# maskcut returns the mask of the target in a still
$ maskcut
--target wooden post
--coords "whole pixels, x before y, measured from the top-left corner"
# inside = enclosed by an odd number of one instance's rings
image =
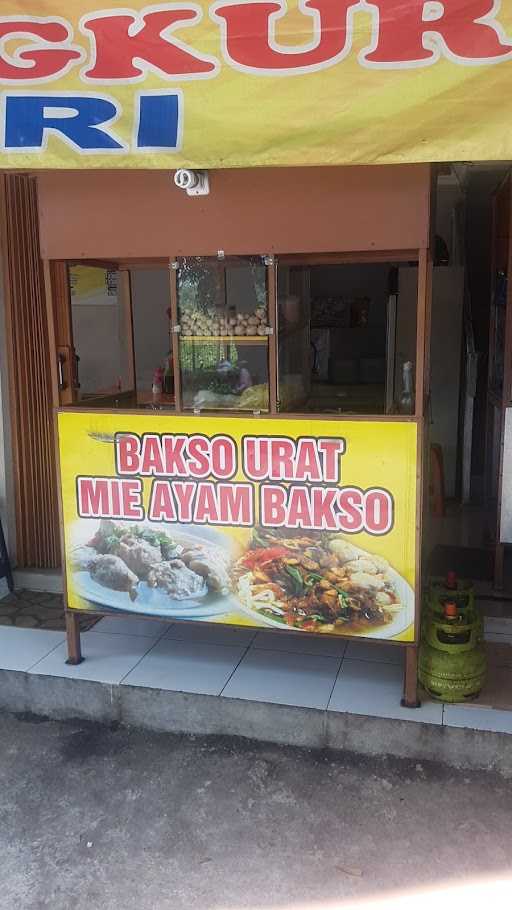
[[[79,616],[74,612],[66,610],[65,614],[68,658],[65,662],[69,665],[77,665],[84,661],[81,651],[80,628],[79,620]]]
[[[277,322],[278,318],[277,309],[277,284],[276,265],[273,256],[269,255],[267,269],[267,289],[268,311],[268,321],[273,333],[268,338],[268,346],[267,350],[268,364],[269,400],[269,413],[273,415],[278,414],[278,409],[277,404],[279,396],[278,383],[278,349],[277,334],[278,326]]]
[[[180,357],[180,335],[174,331],[174,327],[179,325],[180,319],[178,299],[177,262],[174,258],[168,262],[170,286],[171,319],[169,325],[173,367],[175,402],[175,410],[176,414],[183,414]]]
[[[418,696],[418,651],[422,593],[422,551],[423,509],[428,507],[427,489],[429,466],[429,437],[428,426],[429,404],[431,302],[432,284],[432,263],[428,249],[420,249],[419,254],[418,271],[417,324],[416,355],[416,408],[415,412],[418,430],[418,441],[417,458],[418,462],[417,481],[416,571],[415,586],[415,643],[405,648],[404,696],[401,702],[403,707],[416,708],[421,706]]]
[[[418,698],[417,678],[418,674],[418,649],[417,645],[406,646],[405,653],[404,697],[401,701],[402,707],[411,708],[417,708],[421,707],[421,703]]]

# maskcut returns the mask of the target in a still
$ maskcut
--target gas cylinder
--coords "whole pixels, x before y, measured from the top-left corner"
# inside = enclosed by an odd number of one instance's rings
[[[474,586],[470,581],[458,578],[454,571],[449,571],[444,579],[439,578],[431,579],[428,592],[428,600],[425,608],[431,610],[437,618],[441,619],[444,614],[444,605],[448,602],[455,602],[460,614],[469,618],[477,623],[479,631],[483,638],[483,619],[476,605],[475,600]]]
[[[466,609],[461,611],[455,601],[446,601],[442,616],[438,609],[429,609],[425,611],[419,655],[419,679],[425,690],[435,699],[447,702],[461,702],[476,697],[480,692],[486,679],[487,661],[482,632],[482,623],[477,611]]]

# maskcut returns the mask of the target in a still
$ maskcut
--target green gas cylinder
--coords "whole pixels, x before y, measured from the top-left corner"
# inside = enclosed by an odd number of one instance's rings
[[[424,609],[433,613],[436,618],[442,620],[444,616],[445,603],[455,602],[460,616],[470,622],[475,622],[482,639],[484,630],[483,617],[476,604],[473,584],[468,580],[458,578],[455,572],[449,571],[444,579],[431,577],[428,590],[428,598]]]
[[[477,611],[468,609],[460,611],[454,601],[445,603],[443,616],[436,610],[429,609],[425,611],[419,655],[419,679],[425,690],[435,699],[447,702],[461,702],[477,696],[482,688],[486,677],[487,661],[482,632],[482,621]]]

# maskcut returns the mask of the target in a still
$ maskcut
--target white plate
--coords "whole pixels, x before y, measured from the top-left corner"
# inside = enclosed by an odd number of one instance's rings
[[[240,612],[240,604],[234,596],[212,592],[183,600],[172,598],[161,589],[149,587],[146,582],[140,582],[137,588],[138,595],[135,601],[130,600],[128,592],[117,591],[103,586],[96,582],[86,570],[80,571],[70,572],[73,582],[73,590],[80,597],[94,605],[101,607],[135,614],[195,620],[205,619],[235,611]],[[178,543],[186,541],[192,543],[210,543],[229,551],[234,561],[240,554],[240,548],[233,539],[214,529],[206,527],[193,527],[189,525],[142,522],[137,525],[153,531],[165,531],[170,538],[176,537]],[[73,549],[88,544],[99,527],[99,521],[83,519],[76,523],[72,531]]]
[[[239,602],[232,597],[219,594],[206,594],[202,597],[179,600],[174,599],[165,594],[161,589],[149,587],[146,582],[140,582],[137,588],[138,595],[135,601],[131,600],[127,592],[116,591],[98,584],[87,571],[73,572],[73,587],[76,594],[91,603],[104,608],[142,615],[149,615],[170,618],[178,618],[194,620],[217,616],[240,609]]]
[[[396,613],[390,623],[360,632],[348,632],[343,634],[347,636],[382,639],[392,639],[406,631],[414,622],[415,612],[415,594],[409,583],[395,570],[390,566],[387,571],[402,605],[402,609]],[[273,619],[248,606],[240,600],[240,607],[246,615],[251,617],[258,624],[291,631],[304,632],[308,634],[324,634],[293,627]],[[356,547],[362,555],[368,555],[368,552]]]

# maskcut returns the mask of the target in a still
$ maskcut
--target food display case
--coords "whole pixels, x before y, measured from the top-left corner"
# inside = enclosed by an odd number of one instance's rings
[[[186,410],[207,410],[268,411],[270,406],[269,393],[269,338],[274,334],[274,326],[270,324],[268,301],[268,260],[264,257],[220,257],[216,259],[205,257],[190,257],[177,260],[171,265],[176,273],[176,319],[173,329],[178,336],[178,367],[182,406]]]

